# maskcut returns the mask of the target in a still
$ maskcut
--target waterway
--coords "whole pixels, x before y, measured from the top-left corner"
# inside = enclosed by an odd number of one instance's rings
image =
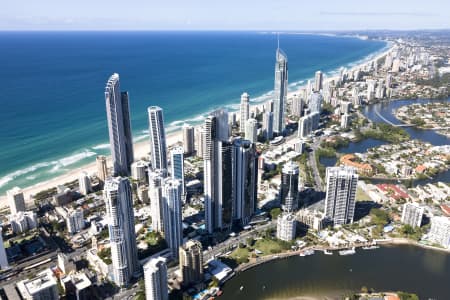
[[[357,254],[350,256],[339,256],[336,252],[331,256],[318,253],[312,256],[303,257],[295,256],[290,258],[277,260],[267,263],[238,274],[225,284],[222,300],[243,299],[302,299],[299,297],[310,297],[322,299],[327,296],[331,299],[341,299],[341,296],[360,291],[361,287],[373,288],[377,291],[406,291],[416,293],[422,299],[450,299],[450,286],[447,281],[450,276],[450,255],[445,253],[412,246],[396,246],[394,247],[385,247],[375,250],[367,250],[357,249]]]
[[[344,295],[357,292],[364,286],[380,291],[406,291],[418,294],[421,299],[450,299],[450,285],[447,280],[450,276],[450,255],[444,253],[412,246],[397,246],[393,247],[384,247],[377,250],[358,250],[354,256],[339,256],[336,252],[332,257],[318,253],[312,256],[302,257],[296,256],[285,259],[272,261],[238,274],[225,284],[222,300],[247,299],[303,299],[300,297],[309,297],[321,299],[328,297],[339,299]],[[393,111],[398,107],[418,102],[425,103],[433,100],[398,100],[385,103],[380,103],[368,106],[363,109],[364,115],[375,122],[382,122],[376,111],[394,124],[401,124],[393,115]],[[442,145],[449,144],[449,139],[430,130],[424,130],[408,127],[406,128],[412,139],[419,139],[435,145]],[[387,142],[372,139],[367,139],[356,143],[352,143],[338,150],[343,153],[366,152],[368,148],[379,146]],[[450,171],[439,174],[431,180],[414,180],[414,185],[437,181],[450,182]],[[327,166],[333,166],[336,162],[336,158],[322,158],[321,163]]]
[[[403,124],[395,118],[394,113],[395,110],[402,106],[409,105],[415,103],[428,103],[431,101],[439,101],[437,100],[419,99],[417,100],[400,100],[378,103],[367,106],[363,108],[363,114],[368,118],[374,122],[384,122],[376,112],[378,111],[384,118],[395,124]],[[412,139],[418,139],[432,144],[437,146],[450,144],[450,139],[443,135],[438,134],[432,130],[425,130],[412,127],[404,127]],[[367,149],[380,146],[387,143],[387,142],[370,138],[354,143],[353,141],[346,146],[338,149],[338,152],[343,153],[363,153],[367,151]],[[415,180],[412,185],[424,184],[432,182],[450,182],[450,171],[445,172],[441,173],[431,179],[421,180]],[[321,157],[320,162],[326,166],[334,166],[338,162],[336,158]],[[387,182],[385,180],[371,180],[375,183]],[[450,97],[449,99],[441,101],[450,101]]]

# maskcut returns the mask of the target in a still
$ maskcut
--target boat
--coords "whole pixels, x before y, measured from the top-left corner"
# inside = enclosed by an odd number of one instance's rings
[[[355,247],[350,248],[352,249],[343,250],[339,251],[339,255],[343,256],[348,255],[352,255],[356,253],[355,248]]]
[[[327,250],[323,250],[323,253],[326,255],[333,255],[333,253],[331,251]]]
[[[298,255],[302,257],[312,255],[316,252],[313,250],[306,250],[302,252]]]
[[[241,292],[244,288],[242,285],[240,288],[240,290]]]
[[[379,246],[373,245],[371,246],[367,246],[361,248],[364,250],[371,250],[381,248]]]

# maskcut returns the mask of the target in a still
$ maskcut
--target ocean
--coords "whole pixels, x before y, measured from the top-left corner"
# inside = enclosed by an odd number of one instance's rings
[[[121,89],[129,91],[133,134],[136,141],[146,139],[148,124],[146,110],[147,106],[156,105],[163,107],[166,128],[168,132],[178,129],[186,122],[197,125],[210,110],[220,107],[227,107],[236,111],[242,92],[249,92],[252,102],[262,102],[270,98],[273,87],[274,68],[277,39],[275,33],[263,32],[0,32],[0,80],[2,88],[0,95],[0,196],[15,185],[24,188],[60,175],[70,170],[94,161],[97,154],[109,154],[104,95],[104,86],[109,76],[115,72],[120,73]],[[354,38],[290,33],[280,35],[280,47],[286,52],[289,62],[289,88],[293,89],[313,77],[316,70],[321,70],[329,75],[335,74],[342,67],[350,67],[387,48],[386,42]]]

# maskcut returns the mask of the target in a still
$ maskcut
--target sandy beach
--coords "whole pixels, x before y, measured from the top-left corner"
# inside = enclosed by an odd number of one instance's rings
[[[39,183],[29,187],[23,188],[25,199],[27,203],[32,203],[31,196],[39,192],[77,179],[80,173],[84,171],[91,175],[96,173],[96,168],[95,157],[92,162],[82,167],[72,170],[65,174],[50,180]],[[134,154],[136,160],[146,156],[149,154],[149,141],[145,140],[134,144]],[[169,148],[175,144],[182,141],[182,132],[181,129],[166,135],[167,145]],[[355,70],[372,63],[385,55],[393,49],[391,47],[372,58],[362,62],[355,66],[348,70],[350,71]],[[288,99],[292,98],[297,93],[307,85],[302,85],[297,90],[288,92]],[[0,208],[7,206],[6,195],[0,195]],[[339,79],[338,75],[324,78],[325,82],[335,81]],[[111,158],[108,156],[108,167],[111,167]],[[260,106],[264,103],[259,103],[251,106]]]

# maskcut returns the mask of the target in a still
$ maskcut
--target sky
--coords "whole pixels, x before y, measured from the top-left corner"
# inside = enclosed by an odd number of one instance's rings
[[[368,30],[383,29],[400,30],[423,29],[450,29],[450,0],[370,0],[233,0],[107,0],[79,0],[75,1],[61,0],[0,0],[0,30],[300,30],[309,31],[352,30]]]

